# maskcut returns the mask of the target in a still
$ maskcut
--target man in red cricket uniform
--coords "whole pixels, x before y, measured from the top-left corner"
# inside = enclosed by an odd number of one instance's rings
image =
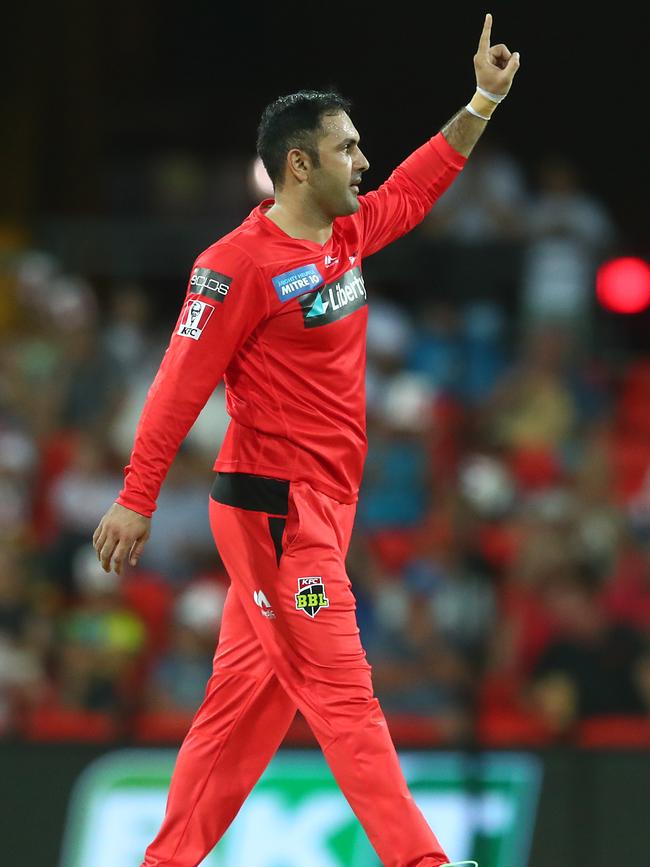
[[[470,103],[401,164],[378,190],[360,197],[359,184],[368,166],[345,100],[333,93],[303,92],[275,100],[263,113],[257,147],[274,185],[275,199],[262,202],[241,225],[202,253],[195,262],[181,313],[142,412],[122,492],[97,527],[93,541],[104,568],[120,572],[126,557],[135,565],[147,539],[159,489],[178,448],[217,384],[225,377],[228,412],[232,420],[215,464],[216,476],[209,503],[212,532],[231,581],[214,666],[205,697],[180,750],[170,788],[166,814],[158,836],[147,849],[143,867],[196,867],[218,842],[281,743],[298,707],[310,725],[333,773],[384,865],[395,867],[439,867],[449,861],[408,791],[371,679],[355,618],[355,602],[345,565],[366,449],[364,392],[367,295],[361,269],[362,260],[413,228],[459,173],[494,109],[510,88],[520,60],[503,45],[490,46],[491,19],[487,15],[474,63],[478,88]]]

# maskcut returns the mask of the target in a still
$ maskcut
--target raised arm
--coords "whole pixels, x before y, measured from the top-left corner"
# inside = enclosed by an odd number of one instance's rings
[[[477,84],[477,90],[470,103],[455,115],[436,136],[415,151],[397,167],[388,180],[376,190],[359,198],[360,208],[357,219],[360,230],[360,248],[364,257],[371,255],[414,228],[454,180],[463,167],[467,157],[482,133],[493,111],[508,92],[519,65],[519,53],[511,53],[505,45],[490,46],[492,16],[487,14],[474,61]]]
[[[509,91],[516,73],[520,65],[520,52],[511,53],[505,44],[491,45],[492,14],[487,13],[474,60],[477,89],[470,102],[442,127],[441,132],[449,144],[462,155],[467,157],[482,134],[493,112]]]

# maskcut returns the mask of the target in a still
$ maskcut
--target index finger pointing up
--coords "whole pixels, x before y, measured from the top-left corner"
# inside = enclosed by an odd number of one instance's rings
[[[487,12],[485,19],[483,29],[480,37],[478,49],[479,53],[487,53],[490,46],[490,41],[492,21],[492,15]]]

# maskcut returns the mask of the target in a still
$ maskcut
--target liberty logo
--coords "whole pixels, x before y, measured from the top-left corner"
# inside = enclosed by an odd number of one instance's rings
[[[298,591],[295,595],[296,603],[296,610],[303,611],[313,619],[321,608],[329,607],[329,599],[327,598],[323,580],[321,576],[310,576],[298,579]]]
[[[299,298],[299,302],[302,308],[305,327],[309,328],[329,324],[349,315],[367,304],[367,294],[361,270],[358,266],[347,271],[336,281],[328,284]]]
[[[201,301],[189,299],[186,303],[181,316],[177,334],[197,340],[200,338],[202,332],[215,309],[212,305]]]

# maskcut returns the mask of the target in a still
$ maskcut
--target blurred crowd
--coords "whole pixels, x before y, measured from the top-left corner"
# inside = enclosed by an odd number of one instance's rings
[[[486,144],[416,233],[418,245],[451,244],[473,263],[478,290],[459,300],[442,291],[433,272],[414,295],[368,278],[369,312],[367,393],[369,449],[348,567],[358,603],[358,618],[378,694],[386,713],[432,720],[448,742],[469,738],[486,719],[519,719],[544,728],[553,738],[564,738],[584,719],[597,715],[650,716],[650,361],[619,348],[608,358],[593,336],[594,269],[620,242],[604,205],[582,188],[573,165],[557,155],[546,158],[531,191],[518,164],[503,150]],[[44,708],[104,713],[128,732],[129,721],[140,713],[192,715],[201,701],[211,667],[228,580],[212,541],[207,516],[211,466],[227,425],[222,388],[217,390],[182,447],[164,485],[144,557],[122,578],[102,572],[91,545],[92,532],[120,488],[138,415],[172,329],[154,304],[156,286],[135,279],[97,287],[92,276],[71,275],[53,252],[17,247],[4,251],[0,271],[0,734],[21,737]],[[482,252],[503,242],[520,245],[516,310],[480,290]]]

